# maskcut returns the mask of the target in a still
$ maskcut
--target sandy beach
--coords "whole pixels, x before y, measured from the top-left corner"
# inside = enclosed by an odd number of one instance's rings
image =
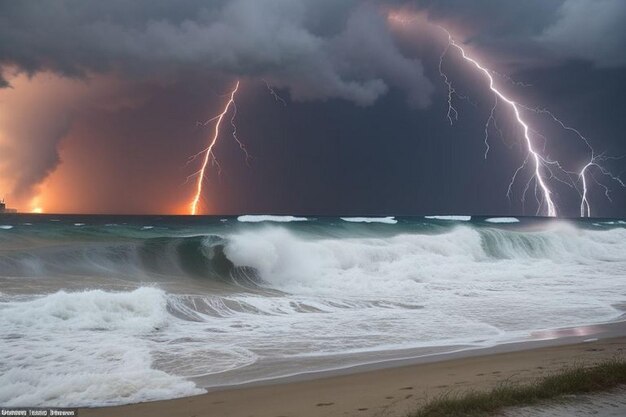
[[[297,416],[301,417],[334,416],[404,416],[429,398],[451,392],[460,392],[471,389],[488,389],[504,381],[528,381],[572,365],[591,365],[603,360],[626,355],[625,323],[615,323],[610,325],[573,328],[538,334],[545,340],[505,345],[484,349],[466,351],[432,357],[367,366],[316,376],[309,375],[307,380],[284,380],[264,385],[238,387],[191,397],[113,407],[81,409],[79,415],[91,417],[125,416],[188,417],[211,416],[249,416],[262,417]]]

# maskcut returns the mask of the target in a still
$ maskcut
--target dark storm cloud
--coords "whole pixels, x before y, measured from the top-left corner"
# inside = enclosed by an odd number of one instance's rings
[[[428,106],[433,86],[425,76],[421,62],[404,56],[395,44],[388,29],[384,10],[374,4],[353,0],[238,0],[206,2],[197,0],[169,1],[93,1],[71,0],[27,1],[0,1],[0,65],[33,75],[42,71],[50,71],[69,77],[113,73],[123,79],[167,79],[186,78],[191,73],[204,75],[204,82],[221,77],[244,77],[267,80],[275,86],[288,89],[294,100],[340,98],[362,105],[370,105],[394,86],[405,91],[407,101],[412,107],[421,108]],[[51,136],[46,146],[32,148],[33,159],[19,170],[21,179],[16,186],[15,195],[29,193],[59,162],[57,147],[60,133]],[[30,139],[15,136],[13,140],[17,149]],[[0,76],[0,87],[7,86],[6,80]]]
[[[233,76],[264,77],[290,89],[295,99],[343,98],[365,106],[372,103],[394,85],[406,89],[411,103],[420,107],[428,106],[432,86],[424,75],[419,61],[407,58],[396,48],[386,26],[384,13],[373,5],[353,0],[279,0],[185,1],[179,2],[125,1],[89,2],[73,0],[2,2],[0,8],[0,61],[31,73],[47,69],[71,76],[89,72],[115,71],[136,76],[173,74],[186,70],[215,72]]]
[[[388,7],[423,12],[432,22],[448,27],[488,65],[534,86],[518,92],[525,102],[554,110],[595,139],[598,151],[620,156],[626,152],[620,138],[624,128],[619,104],[625,83],[620,66],[626,65],[626,32],[619,27],[626,18],[626,0],[188,0],[170,1],[0,0],[0,88],[9,80],[16,88],[1,90],[1,94],[13,93],[1,109],[0,180],[11,177],[15,185],[14,195],[29,197],[63,158],[65,162],[57,172],[84,186],[67,200],[85,200],[81,210],[105,209],[113,212],[129,209],[128,198],[117,199],[123,175],[134,180],[125,192],[143,203],[132,208],[138,213],[159,206],[145,189],[165,183],[152,172],[172,177],[163,189],[170,193],[189,173],[178,166],[204,145],[206,131],[189,133],[196,120],[212,114],[222,99],[211,92],[223,93],[236,76],[243,78],[245,87],[238,98],[240,134],[251,147],[254,169],[240,169],[240,154],[225,159],[224,168],[234,167],[214,195],[229,196],[214,201],[213,211],[306,212],[427,212],[519,213],[507,206],[505,194],[511,168],[517,167],[524,151],[504,149],[503,157],[483,162],[484,109],[464,106],[459,127],[447,126],[445,95],[436,70],[444,36],[426,23],[419,31],[390,26],[384,17]],[[462,89],[481,88],[461,64],[456,66],[453,55],[446,63]],[[265,78],[287,98],[310,102],[276,107],[261,82]],[[101,145],[99,170],[66,168]],[[92,182],[80,179],[89,174],[111,189],[107,195],[100,186],[91,194]],[[565,157],[586,158],[586,148],[578,155],[569,144]],[[116,111],[130,100],[135,112]],[[82,148],[58,153],[64,145]],[[36,77],[14,76],[13,70]],[[432,48],[416,47],[420,40]],[[127,148],[126,160],[118,156]],[[111,158],[100,158],[108,149]]]
[[[563,57],[573,57],[591,61],[602,67],[626,66],[626,31],[623,26],[626,21],[626,0],[567,0],[558,11],[558,18],[556,22],[545,29],[537,40],[551,49],[557,55]]]
[[[524,1],[512,0],[419,0],[417,3],[419,8],[428,12],[432,19],[450,22],[469,31],[468,41],[496,49],[500,54],[507,55],[512,48],[518,56],[523,52],[527,58],[539,58],[544,63],[553,63],[558,60],[577,59],[586,60],[600,67],[612,67],[626,65],[626,32],[622,27],[626,17],[626,2],[622,0],[528,0]]]

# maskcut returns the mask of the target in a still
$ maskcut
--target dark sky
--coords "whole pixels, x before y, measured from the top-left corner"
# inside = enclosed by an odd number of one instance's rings
[[[494,98],[488,89],[487,79],[451,49],[442,65],[459,94],[453,98],[460,118],[452,127],[447,118],[447,89],[438,72],[439,58],[447,39],[437,25],[445,26],[473,57],[489,68],[512,78],[493,74],[498,87],[510,97],[531,108],[545,108],[585,136],[597,152],[615,158],[626,154],[624,105],[620,104],[626,90],[626,33],[621,26],[626,16],[624,0],[559,0],[551,1],[467,0],[366,2],[346,0],[118,1],[0,1],[0,64],[7,87],[0,91],[0,190],[24,211],[41,205],[46,211],[123,213],[186,212],[194,191],[194,178],[185,184],[185,178],[199,168],[200,159],[186,165],[188,156],[205,148],[213,129],[195,124],[218,113],[236,79],[243,81],[237,99],[237,133],[253,157],[248,166],[231,134],[228,115],[215,152],[222,170],[210,169],[203,196],[203,213],[402,214],[535,214],[538,209],[532,180],[524,203],[522,199],[533,170],[530,165],[520,172],[507,199],[510,179],[529,153],[510,107],[501,104],[494,115],[501,134],[491,125],[489,156],[485,159],[484,131]],[[532,139],[545,158],[559,161],[567,171],[578,171],[591,159],[589,150],[578,136],[561,128],[549,116],[525,111],[524,118],[546,140],[535,134]],[[587,174],[593,216],[626,217],[626,190],[594,166]],[[556,179],[543,169],[561,216],[579,216],[581,180],[560,174]],[[626,158],[601,160],[602,166],[626,182]],[[276,102],[265,86],[267,80],[287,102]],[[401,23],[388,19],[389,14],[401,18]]]

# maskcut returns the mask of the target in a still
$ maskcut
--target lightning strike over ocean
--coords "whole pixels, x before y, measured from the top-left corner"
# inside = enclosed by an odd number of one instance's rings
[[[489,69],[468,54],[465,48],[455,40],[450,31],[441,26],[436,26],[447,35],[447,43],[439,59],[439,74],[447,89],[447,100],[448,108],[446,116],[452,126],[459,117],[459,112],[454,105],[454,97],[466,100],[470,100],[457,92],[452,81],[444,70],[444,61],[451,49],[456,49],[464,60],[485,76],[494,98],[484,129],[485,159],[487,158],[491,148],[489,142],[489,131],[492,125],[499,131],[496,118],[496,111],[499,104],[503,102],[512,110],[516,123],[523,132],[524,144],[528,154],[521,166],[516,169],[509,184],[507,195],[509,199],[518,174],[531,162],[533,174],[526,185],[522,197],[522,203],[534,179],[535,182],[535,193],[538,205],[537,214],[543,210],[548,217],[557,217],[558,210],[549,181],[553,179],[575,189],[581,197],[580,210],[581,217],[591,217],[592,208],[589,199],[589,180],[591,179],[602,188],[607,199],[611,202],[610,189],[599,181],[592,173],[592,169],[626,189],[626,183],[603,166],[599,162],[620,158],[597,155],[587,138],[578,130],[567,125],[548,110],[528,107],[516,101],[497,87],[494,75],[502,78],[516,86],[528,87],[531,85],[515,81],[509,77]],[[533,129],[523,115],[523,110],[548,116],[564,130],[572,133],[584,143],[590,151],[590,160],[578,171],[566,170],[559,161],[552,160],[540,151],[533,137],[537,137],[547,141],[546,137]],[[391,11],[388,16],[389,21],[405,25],[413,23],[417,18],[400,12]],[[540,190],[541,198],[536,195]],[[563,179],[557,174],[561,174],[566,179]]]
[[[514,113],[517,122],[522,129],[528,152],[534,166],[534,177],[543,195],[543,201],[547,208],[546,212],[549,217],[557,217],[557,208],[552,197],[553,193],[549,187],[543,171],[544,164],[549,163],[536,149],[531,138],[530,129],[528,123],[523,118],[521,114],[520,108],[516,102],[507,96],[495,86],[495,81],[489,70],[484,67],[474,59],[467,55],[465,49],[458,44],[447,29],[442,28],[446,33],[448,37],[448,46],[441,59],[443,59],[451,46],[459,50],[463,58],[474,66],[485,75],[489,82],[489,88],[495,94],[496,98],[485,127],[485,142],[487,149],[484,156],[487,157],[489,151],[488,138],[488,131],[490,124],[494,118],[494,113],[500,100],[510,106]],[[453,88],[447,77],[444,78],[449,90],[449,105],[451,105],[451,98],[454,92]]]
[[[206,172],[211,158],[219,165],[215,156],[213,150],[219,139],[221,126],[225,117],[232,108],[233,110],[233,115],[231,119],[231,124],[233,127],[233,136],[246,156],[247,161],[249,156],[244,145],[238,138],[236,132],[236,127],[234,123],[234,119],[236,115],[236,107],[235,98],[241,82],[237,81],[234,88],[229,95],[229,99],[220,114],[201,124],[206,125],[215,121],[215,125],[212,137],[207,148],[192,157],[192,160],[201,155],[204,155],[201,169],[197,172],[196,191],[190,206],[190,214],[195,215],[198,213],[198,208],[203,190],[204,181],[206,177]]]

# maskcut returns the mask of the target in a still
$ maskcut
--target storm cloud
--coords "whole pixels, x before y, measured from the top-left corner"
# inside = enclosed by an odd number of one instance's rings
[[[86,2],[82,0],[0,2],[0,69],[33,75],[44,71],[72,78],[84,78],[100,74],[112,74],[124,80],[168,79],[172,80],[189,78],[209,80],[239,78],[264,79],[276,87],[288,89],[293,100],[345,99],[359,105],[371,105],[393,86],[405,91],[407,101],[412,107],[423,108],[429,105],[433,86],[425,76],[421,61],[404,56],[395,44],[386,24],[386,16],[381,8],[355,0],[257,0],[207,1],[187,0],[174,2],[154,1],[129,1]],[[59,162],[57,146],[69,127],[76,111],[60,100],[50,113],[60,126],[42,127],[34,143],[28,128],[9,128],[6,134],[12,137],[14,153],[27,142],[34,157],[28,164],[19,164],[20,180],[15,183],[14,195],[28,194]],[[8,87],[7,79],[0,76],[0,87]]]
[[[396,47],[386,26],[384,13],[373,5],[353,0],[281,0],[183,1],[177,2],[125,1],[89,2],[77,0],[48,1],[2,2],[0,16],[0,62],[31,73],[47,69],[68,76],[76,76],[90,72],[118,72],[128,76],[140,77],[178,75],[186,71],[220,73],[232,76],[265,78],[290,89],[295,100],[341,98],[363,105],[371,104],[392,86],[400,87],[407,91],[409,102],[418,107],[427,107],[433,87],[424,75],[420,60],[406,58]]]
[[[626,32],[622,27],[626,17],[626,3],[622,0],[558,0],[554,1],[536,0],[519,1],[515,0],[420,0],[415,3],[419,9],[427,13],[433,20],[450,24],[459,28],[466,41],[489,49],[491,53],[506,59],[512,49],[517,61],[523,61],[525,67],[552,65],[568,60],[577,59],[589,62],[599,67],[614,67],[626,65],[626,50],[623,46],[626,41]]]
[[[238,97],[240,133],[252,140],[251,151],[265,156],[264,167],[281,166],[279,161],[294,161],[293,190],[300,181],[312,189],[326,171],[331,178],[311,198],[308,208],[324,201],[345,175],[345,189],[360,190],[349,180],[371,177],[365,190],[385,175],[387,165],[372,169],[380,158],[368,162],[362,171],[344,169],[343,165],[356,167],[359,154],[354,148],[377,154],[403,140],[428,147],[441,145],[460,132],[445,124],[445,93],[436,67],[446,39],[436,25],[443,25],[492,69],[534,86],[519,93],[530,102],[588,122],[582,129],[601,139],[599,149],[620,156],[623,148],[616,140],[622,114],[606,123],[612,112],[602,111],[602,124],[588,114],[594,109],[604,109],[606,100],[621,100],[621,69],[626,63],[626,32],[619,27],[626,18],[626,3],[622,0],[183,0],[120,0],[98,1],[72,0],[0,1],[0,187],[24,207],[44,183],[59,192],[66,183],[82,191],[66,195],[63,201],[86,200],[81,210],[100,209],[113,201],[125,204],[108,210],[130,209],[128,201],[157,178],[176,194],[189,173],[179,166],[205,145],[206,131],[194,130],[196,120],[204,120],[218,110],[223,94],[237,78],[245,85]],[[411,185],[397,207],[411,207],[413,185],[429,175],[428,165],[433,155],[449,155],[449,149],[428,149],[418,164],[425,167],[419,178],[408,179],[414,172],[403,173]],[[294,106],[269,110],[258,104],[266,95],[265,80]],[[445,66],[466,89],[480,86],[451,55]],[[322,149],[336,149],[351,142],[335,171],[329,167],[337,153],[331,152],[308,167],[303,161]],[[419,15],[410,28],[391,25],[387,15],[391,9]],[[347,192],[337,192],[333,204],[346,195],[345,211],[352,203],[364,208],[372,195],[363,191],[361,200]],[[394,153],[386,163],[398,171],[418,157],[407,146],[406,161]],[[280,194],[266,201],[294,208],[305,198],[300,193],[292,201]],[[471,137],[471,128],[483,135],[483,114],[476,113],[478,126],[467,124],[463,137]],[[143,206],[141,201],[131,208],[135,213],[169,205],[166,201]],[[114,198],[125,179],[132,178],[128,197]],[[259,184],[260,194],[252,203],[260,202],[273,191]],[[98,172],[80,164],[81,160],[101,162]],[[277,185],[284,176],[278,170],[266,173]],[[376,208],[395,197],[393,193],[372,203]],[[214,210],[238,210],[222,201]],[[243,186],[232,183],[222,194]],[[385,184],[400,178],[389,173]],[[104,183],[112,190],[104,199]],[[447,179],[430,180],[434,187]],[[422,193],[432,197],[438,188]],[[276,210],[268,205],[257,210]],[[420,204],[433,203],[430,197]]]
[[[626,31],[623,26],[626,19],[626,2],[622,0],[566,0],[558,11],[558,20],[545,29],[537,39],[537,41],[549,48],[559,57],[572,57],[590,61],[601,67],[616,67],[626,65]]]

